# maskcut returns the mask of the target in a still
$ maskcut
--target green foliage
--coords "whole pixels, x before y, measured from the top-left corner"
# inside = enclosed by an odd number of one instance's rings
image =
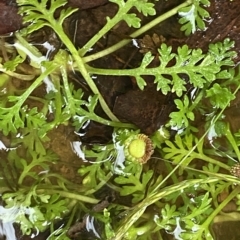
[[[24,127],[24,124],[20,116],[20,108],[19,104],[17,104],[10,108],[8,108],[0,107],[0,115],[1,127],[0,127],[4,134],[4,135],[8,135],[9,131],[10,132],[16,133],[18,128],[20,128]]]
[[[132,14],[134,13],[130,14],[126,14],[123,18],[123,20],[127,23],[129,27],[133,27],[138,28],[141,26],[140,21],[140,20],[137,16],[136,18],[136,14]]]
[[[149,3],[146,1],[142,0],[140,1],[136,1],[136,4],[134,5],[139,12],[143,13],[144,16],[149,16],[147,15],[154,16],[156,13],[156,9],[155,11],[154,5],[153,3]]]
[[[133,197],[132,202],[135,203],[140,201],[144,198],[147,187],[148,182],[149,182],[153,175],[153,171],[149,170],[148,172],[144,173],[142,173],[140,164],[135,174],[134,173],[124,176],[124,175],[116,177],[114,180],[117,184],[122,185],[121,189],[120,190],[120,195],[122,196],[126,196],[130,195]],[[129,169],[127,168],[124,170],[126,171]]]
[[[176,107],[180,110],[177,112],[172,112],[170,115],[171,120],[170,121],[170,125],[178,128],[179,129],[184,126],[184,127],[188,127],[189,125],[189,120],[193,121],[195,117],[194,118],[194,114],[189,108],[189,100],[187,96],[185,94],[183,102],[179,99],[174,100]]]
[[[217,83],[216,83],[208,90],[206,90],[207,95],[205,95],[209,98],[212,105],[218,108],[223,109],[227,106],[225,105],[229,105],[230,101],[234,99],[235,99],[235,97],[232,93],[228,88],[224,88],[222,87]]]
[[[187,204],[185,203],[184,207],[177,209],[176,205],[171,205],[167,204],[162,208],[160,216],[155,219],[156,224],[162,229],[173,232],[174,236],[180,235],[183,239],[187,239],[187,235],[193,237],[194,239],[201,239],[202,234],[202,230],[206,230],[200,225],[204,222],[205,216],[204,218],[205,213],[207,215],[212,212],[211,204],[211,200],[208,193],[204,194],[206,195],[202,195],[196,198],[192,201],[189,200]],[[198,235],[199,238],[195,238],[195,234]],[[186,226],[182,229],[183,224]]]
[[[111,176],[107,174],[111,172],[111,164],[112,166],[111,160],[115,155],[115,150],[113,145],[109,145],[111,146],[95,146],[94,145],[92,149],[84,149],[85,158],[89,160],[91,164],[91,165],[87,166],[83,165],[78,171],[78,172],[82,177],[83,175],[83,182],[85,187],[92,190],[93,188],[95,192],[99,183],[104,182],[104,183],[108,181]]]
[[[51,232],[57,234],[53,227],[55,221],[64,218],[66,225],[55,238],[67,240],[66,231],[74,222],[75,217],[84,217],[85,211],[104,224],[103,230],[107,239],[149,240],[154,238],[161,239],[161,229],[183,239],[212,239],[209,229],[212,220],[222,210],[222,206],[240,194],[236,187],[224,203],[220,205],[216,199],[224,190],[230,191],[239,180],[222,173],[230,168],[224,160],[214,159],[215,155],[222,156],[217,149],[213,149],[214,155],[209,155],[204,142],[205,138],[193,135],[195,116],[203,111],[198,105],[204,99],[223,111],[234,98],[236,93],[230,91],[235,85],[239,86],[239,78],[235,76],[234,70],[228,70],[234,66],[233,58],[237,55],[232,49],[235,43],[226,38],[223,42],[211,44],[205,53],[200,49],[191,49],[186,45],[179,47],[176,52],[172,52],[172,47],[162,43],[158,50],[159,64],[151,65],[157,59],[149,52],[144,55],[139,67],[132,69],[99,69],[90,67],[84,57],[88,50],[92,47],[115,26],[123,20],[131,27],[138,28],[142,35],[141,21],[137,14],[129,12],[134,8],[145,16],[156,16],[156,9],[152,2],[144,0],[109,0],[119,6],[116,16],[108,18],[105,26],[78,51],[63,29],[63,22],[77,9],[61,8],[68,2],[64,0],[31,0],[16,0],[27,27],[16,34],[18,43],[12,51],[17,56],[1,62],[1,71],[22,81],[17,70],[27,58],[37,71],[32,75],[27,75],[25,80],[33,80],[30,86],[20,91],[11,91],[2,97],[0,109],[0,131],[11,139],[9,150],[3,154],[4,159],[0,164],[0,193],[5,203],[4,207],[6,212],[3,219],[19,223],[23,234],[31,234],[32,230],[45,231],[51,224]],[[153,76],[156,89],[164,94],[176,94],[175,102],[177,110],[170,113],[169,125],[181,130],[173,138],[169,133],[162,139],[159,131],[151,137],[157,150],[148,164],[142,165],[126,161],[123,150],[125,140],[133,134],[141,133],[132,125],[120,122],[112,116],[102,96],[90,76],[91,74],[120,75],[134,76],[138,86],[142,91],[147,86],[143,76]],[[77,172],[82,180],[77,184],[68,180],[60,174],[52,172],[52,165],[59,160],[56,154],[46,148],[46,143],[49,139],[48,133],[61,124],[70,124],[77,130],[87,125],[90,120],[114,127],[112,140],[105,144],[90,144],[86,146],[80,145],[83,156],[82,165]],[[202,6],[210,4],[209,0],[195,0],[182,3],[186,6],[178,11],[183,30],[188,35],[196,30],[205,28],[204,20],[210,16]],[[31,44],[29,36],[44,27],[52,28],[66,50],[60,49],[50,62]],[[240,160],[239,145],[239,136],[232,133],[228,124],[215,120],[219,117],[210,117],[211,127],[215,124],[216,132],[227,139],[234,158]],[[96,196],[107,188],[115,192],[118,199],[102,211],[94,212],[97,205],[89,208],[90,204],[103,204]],[[83,77],[92,92],[86,96],[82,89],[76,89],[69,79],[68,69],[76,71]],[[54,88],[43,97],[35,97],[33,92],[48,78]],[[95,109],[99,103],[110,120],[96,114]],[[197,95],[190,98],[189,85],[196,89]],[[29,104],[32,100],[37,101],[41,104],[36,107]],[[170,162],[161,164],[162,160]],[[50,113],[54,119],[49,118]]]
[[[182,97],[187,91],[186,85],[188,81],[194,88],[203,89],[219,78],[224,79],[232,78],[232,74],[227,71],[222,69],[223,66],[227,67],[233,65],[234,63],[232,59],[236,56],[236,52],[231,50],[234,44],[235,43],[226,38],[223,43],[210,44],[208,52],[203,53],[201,49],[191,49],[186,45],[177,48],[177,53],[172,52],[172,47],[163,43],[158,50],[159,54],[159,66],[153,67],[148,67],[152,62],[154,58],[150,52],[145,54],[139,67],[135,69],[127,70],[109,70],[110,75],[127,75],[134,76],[140,89],[143,90],[146,85],[145,79],[141,76],[149,75],[155,77],[154,83],[156,83],[157,90],[161,90],[164,95],[170,92],[175,93],[178,97]],[[91,73],[103,74],[102,70],[91,68]]]
[[[109,0],[112,2],[116,3],[119,7],[119,13],[122,13],[115,15],[119,17],[127,23],[129,27],[139,28],[141,25],[141,19],[136,16],[136,14],[130,13],[126,13],[133,7],[137,7],[135,8],[145,16],[149,16],[148,15],[152,16],[156,14],[155,8],[153,3],[148,3],[147,1],[143,0],[137,0],[139,1],[133,0],[128,0],[125,4],[125,1],[123,0]],[[120,20],[119,18],[118,21]]]
[[[48,67],[48,69],[41,74],[35,81],[22,95],[18,96],[8,96],[8,100],[11,104],[11,106],[10,107],[4,106],[5,107],[0,107],[0,119],[1,121],[0,130],[2,130],[5,136],[9,134],[9,132],[17,133],[17,130],[24,127],[24,119],[21,117],[27,114],[25,113],[26,109],[27,108],[22,108],[22,106],[33,90],[42,82],[44,78],[48,76],[52,71],[56,69],[56,66],[52,63],[50,62],[44,66]]]
[[[205,25],[204,20],[205,20],[210,17],[209,13],[202,7],[201,6],[201,5],[208,6],[210,5],[210,1],[208,0],[194,0],[192,4],[183,8],[179,10],[178,14],[180,15],[179,23],[182,24],[181,30],[185,32],[186,35],[191,35],[189,34],[193,33],[199,29],[203,30],[205,29]]]
[[[25,60],[19,55],[17,57],[12,60],[10,60],[4,63],[3,66],[5,68],[7,69],[5,70],[14,71],[15,71],[17,66]]]
[[[54,16],[55,11],[59,8],[65,5],[68,2],[65,0],[52,0],[49,7],[47,7],[48,0],[35,1],[31,1],[31,4],[29,1],[25,0],[17,0],[18,5],[22,7],[20,8],[19,12],[20,14],[24,14],[24,21],[31,23],[28,27],[28,33],[31,33],[46,26],[53,28],[53,29],[59,25],[61,26],[63,22],[66,18],[74,13],[78,9],[74,9],[68,8],[66,9],[61,11],[60,14],[59,18],[56,20]]]
[[[10,220],[14,220],[15,222],[20,224],[22,232],[29,235],[32,231],[32,229],[39,231],[44,231],[46,228],[46,223],[50,223],[56,219],[56,217],[61,218],[64,213],[68,212],[67,204],[69,204],[67,200],[60,199],[58,195],[54,195],[38,194],[33,187],[29,192],[23,189],[19,189],[17,193],[8,193],[4,194],[3,198],[6,202],[5,211],[10,211],[11,208],[13,212],[12,215],[13,219],[8,219],[12,216],[10,215],[2,220],[6,220],[4,221]]]
[[[202,145],[203,143],[199,141],[191,134],[190,135],[186,135],[183,137],[177,134],[175,138],[174,144],[172,141],[166,141],[166,147],[163,148],[163,150],[166,154],[164,155],[165,159],[171,159],[173,163],[178,164],[181,162],[181,165],[183,165],[187,166],[193,159],[198,158],[199,154],[194,151],[193,150],[194,144],[197,143],[197,149],[201,155],[202,153]],[[181,161],[184,159],[184,162]]]

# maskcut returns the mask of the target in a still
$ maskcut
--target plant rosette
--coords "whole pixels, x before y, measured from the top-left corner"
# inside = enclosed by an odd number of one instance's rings
[[[124,153],[127,160],[133,162],[137,162],[141,164],[145,164],[151,157],[154,151],[153,143],[149,137],[143,134],[136,134],[138,135],[133,135],[126,139],[124,143]]]

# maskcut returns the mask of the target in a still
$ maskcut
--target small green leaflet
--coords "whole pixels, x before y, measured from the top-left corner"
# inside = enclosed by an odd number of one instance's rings
[[[235,95],[227,88],[226,87],[222,87],[217,83],[216,83],[208,90],[206,90],[206,94],[207,93],[206,97],[210,99],[210,103],[215,107],[222,109],[223,109],[228,105],[229,105],[232,100],[235,99]]]
[[[209,13],[203,8],[202,9],[201,5],[209,6],[210,5],[210,1],[206,0],[194,0],[192,4],[179,10],[179,15],[181,18],[179,19],[179,23],[182,24],[181,30],[184,31],[187,36],[195,32],[198,28],[202,30],[206,29],[205,28],[205,24],[204,20],[210,17]]]
[[[176,107],[180,110],[177,112],[172,112],[170,115],[170,125],[174,127],[180,128],[189,126],[189,120],[193,121],[195,117],[194,118],[194,114],[189,108],[189,100],[187,96],[185,95],[183,101],[179,99],[174,100]]]

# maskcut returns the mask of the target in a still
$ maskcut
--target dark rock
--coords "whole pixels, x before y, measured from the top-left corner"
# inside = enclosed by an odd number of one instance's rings
[[[0,3],[0,33],[1,35],[16,31],[20,29],[22,25],[22,19],[20,15],[18,14],[18,10],[16,4],[16,2],[11,0],[1,0]]]
[[[134,89],[129,91],[125,94],[118,96],[115,102],[114,110],[114,114],[122,120],[126,120],[134,124],[141,129],[141,131],[149,135],[153,133],[162,125],[166,123],[169,118],[169,114],[174,110],[174,105],[171,96],[166,96],[162,94],[156,90],[156,86],[152,85],[151,87],[147,87],[143,91],[139,89]]]
[[[108,0],[68,0],[69,4],[68,5],[72,7],[76,7],[81,9],[80,10],[92,8],[103,5],[104,4],[108,2]]]

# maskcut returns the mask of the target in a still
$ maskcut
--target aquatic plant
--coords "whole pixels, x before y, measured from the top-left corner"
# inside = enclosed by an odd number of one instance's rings
[[[66,4],[65,0],[37,1],[17,0],[18,6],[27,26],[15,34],[15,44],[6,44],[0,67],[2,73],[0,87],[8,90],[1,93],[0,114],[0,131],[11,139],[11,143],[1,162],[0,192],[5,204],[5,213],[0,216],[5,221],[14,221],[19,224],[23,234],[29,234],[35,231],[43,231],[50,227],[51,234],[48,239],[67,239],[66,233],[74,224],[78,214],[82,216],[91,215],[105,226],[96,238],[111,239],[162,239],[162,230],[167,231],[179,239],[213,239],[210,230],[210,225],[214,219],[230,201],[239,196],[238,178],[230,175],[230,171],[234,176],[238,167],[230,167],[240,160],[239,147],[239,135],[231,132],[230,125],[222,123],[223,112],[235,97],[240,85],[239,71],[235,72],[233,58],[237,55],[232,49],[234,42],[229,39],[216,43],[210,44],[206,53],[199,49],[191,49],[186,45],[179,47],[176,52],[164,43],[158,48],[159,60],[158,66],[152,67],[153,54],[148,52],[144,55],[139,67],[131,69],[102,69],[91,66],[91,62],[117,50],[162,21],[178,13],[183,30],[187,35],[205,27],[204,19],[210,16],[203,6],[211,4],[209,0],[188,0],[160,16],[156,16],[154,3],[143,0],[109,0],[118,5],[118,11],[113,18],[108,17],[106,25],[80,49],[76,48],[64,30],[63,22],[78,9],[60,8]],[[177,133],[171,139],[170,134],[160,136],[162,132],[158,131],[151,136],[143,136],[133,124],[120,122],[112,112],[90,76],[97,75],[130,76],[134,77],[139,88],[143,91],[147,83],[143,76],[153,76],[156,89],[163,94],[176,93],[176,110],[170,114],[170,120],[165,127],[178,129]],[[92,146],[83,146],[81,150],[85,161],[90,161],[88,165],[84,164],[77,170],[82,179],[80,183],[74,183],[58,173],[51,172],[52,165],[60,159],[45,146],[49,141],[49,132],[62,124],[72,124],[77,131],[91,121],[114,127],[112,141],[106,144],[92,144]],[[64,46],[50,59],[43,55],[30,41],[30,35],[44,27],[51,27]],[[139,29],[130,34],[130,39],[125,39],[102,51],[85,56],[95,43],[121,21],[125,21],[131,27]],[[106,186],[123,200],[110,203],[103,211],[89,205],[101,204],[101,199],[96,194]],[[68,76],[70,71],[78,71],[84,79],[93,93],[86,99],[83,89],[75,89]],[[216,138],[223,137],[227,144],[227,152],[213,146],[209,148],[203,144],[209,131],[214,131]],[[194,120],[198,114],[205,118],[206,131],[198,137]],[[154,20],[143,26],[139,17],[133,13],[128,13],[133,7],[145,16],[155,16]],[[37,97],[31,94],[45,82],[49,88],[45,96]],[[12,83],[12,76],[27,85],[24,89],[18,90]],[[188,94],[186,77],[197,91],[192,99]],[[94,110],[99,102],[107,117],[98,116]],[[144,165],[126,158],[132,159],[129,155],[149,162]],[[217,198],[224,190],[229,195],[220,203]],[[60,219],[64,219],[64,227],[57,229],[53,227]],[[30,104],[34,100],[42,106],[34,107]],[[142,151],[135,153],[135,148],[143,147]],[[153,155],[153,146],[147,147],[152,140],[155,150]],[[163,170],[157,168],[163,162]],[[60,10],[59,14],[55,16],[56,10]],[[146,149],[149,156],[144,157]],[[203,100],[207,102],[206,108]],[[49,119],[51,113],[54,117]]]

